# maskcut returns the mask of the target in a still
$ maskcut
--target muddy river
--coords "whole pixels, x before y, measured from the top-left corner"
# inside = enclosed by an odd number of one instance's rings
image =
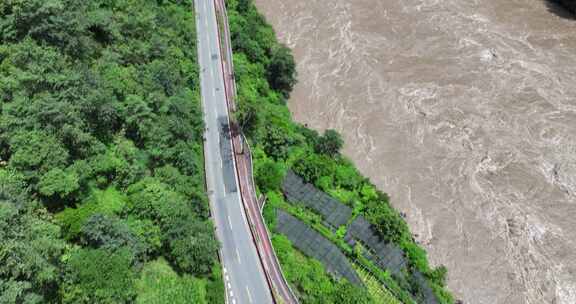
[[[290,107],[297,120],[319,130],[330,128],[338,129],[346,139],[345,153],[383,190],[390,194],[395,207],[407,213],[410,226],[428,252],[433,265],[444,264],[449,268],[448,286],[463,303],[487,304],[545,303],[576,304],[576,21],[541,0],[327,0],[254,0],[275,28],[281,40],[293,49],[298,63],[299,82],[290,100]]]

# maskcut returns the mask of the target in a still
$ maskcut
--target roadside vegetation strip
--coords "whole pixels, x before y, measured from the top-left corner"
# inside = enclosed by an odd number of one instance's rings
[[[294,122],[286,103],[296,80],[296,66],[290,50],[277,42],[273,29],[267,24],[265,19],[258,13],[251,0],[228,0],[227,4],[234,58],[235,72],[238,88],[238,110],[235,116],[238,126],[249,139],[253,149],[254,167],[256,183],[261,193],[280,192],[282,180],[288,169],[291,169],[306,181],[352,208],[354,215],[362,215],[371,223],[379,236],[385,241],[397,245],[404,253],[408,266],[422,273],[433,289],[436,297],[443,304],[455,302],[445,287],[445,268],[430,268],[425,251],[413,241],[411,232],[402,217],[391,205],[388,196],[379,190],[366,178],[359,173],[350,161],[339,153],[344,143],[336,131],[330,130],[320,134]],[[415,286],[401,285],[403,289],[409,290]],[[346,231],[341,228],[339,235]]]

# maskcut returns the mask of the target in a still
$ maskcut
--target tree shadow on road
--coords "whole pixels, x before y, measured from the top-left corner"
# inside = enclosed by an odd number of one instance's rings
[[[544,0],[544,2],[549,12],[550,12],[564,19],[572,20],[576,20],[576,16],[575,13],[570,10],[564,5],[560,4],[564,1],[560,0]],[[573,6],[575,10],[576,8],[576,1],[573,1],[572,7]],[[564,2],[568,2],[570,1],[566,1]]]

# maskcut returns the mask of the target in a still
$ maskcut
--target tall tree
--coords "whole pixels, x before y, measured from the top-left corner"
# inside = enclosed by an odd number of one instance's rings
[[[342,147],[344,142],[339,133],[332,129],[330,129],[325,131],[324,135],[318,138],[315,147],[316,152],[332,157],[338,154]]]
[[[267,72],[267,78],[272,88],[282,93],[287,98],[292,90],[293,87],[296,83],[296,65],[292,54],[289,48],[283,45],[276,47],[273,51],[270,63]]]
[[[28,208],[19,210],[12,202],[0,199],[0,266],[0,303],[35,303],[52,301],[57,298],[55,292],[60,281],[59,270],[59,262],[65,248],[65,243],[60,237],[60,228],[46,220],[50,217],[42,211],[34,212]]]

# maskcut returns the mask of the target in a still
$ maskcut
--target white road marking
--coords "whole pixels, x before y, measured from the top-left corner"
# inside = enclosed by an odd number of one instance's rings
[[[249,225],[248,220],[247,222],[246,216],[244,211],[239,212],[241,213],[244,221]],[[242,203],[242,199],[243,198],[239,197],[241,203]]]
[[[248,296],[249,302],[250,303],[252,303],[253,302],[251,294],[248,288],[248,286],[246,286],[246,289],[245,287]]]
[[[220,166],[223,170],[223,157],[217,152],[221,152],[221,141],[230,141],[226,138],[220,138],[223,133],[219,120],[219,116],[228,117],[225,95],[226,91],[224,82],[228,76],[223,76],[221,61],[225,59],[220,49],[218,23],[213,0],[195,0],[200,10],[197,12],[196,23],[200,36],[196,37],[199,42],[198,59],[201,65],[201,87],[206,89],[202,94],[202,102],[205,109],[204,116],[210,128],[205,131],[207,141],[205,146],[211,155],[206,160],[208,169],[212,172],[208,179],[211,191],[210,195],[212,207],[220,216],[215,218],[218,224],[216,229],[217,233],[225,234],[223,227],[226,221],[218,211],[222,206],[216,201],[216,197],[220,195],[228,196],[223,172],[219,172],[213,161],[220,157]],[[238,274],[235,270],[228,271],[223,264],[224,283],[226,287],[227,300],[228,304],[254,304],[249,286],[245,286],[247,296],[242,295],[240,284],[237,284],[236,289],[232,290],[231,281],[233,276]],[[242,264],[239,248],[231,249],[236,251],[236,255],[239,264]],[[235,205],[239,202],[242,209],[242,199],[237,192],[238,202],[234,201]],[[231,229],[233,228],[230,214],[227,219]],[[247,224],[247,218],[243,209],[242,212],[243,219]],[[213,107],[213,117],[207,107]],[[233,227],[237,229],[244,229],[248,226]],[[211,99],[208,91],[212,91],[212,99]],[[260,288],[254,287],[257,292]],[[224,188],[224,193],[219,192]],[[234,182],[238,187],[236,179]],[[212,45],[213,37],[215,41]]]

